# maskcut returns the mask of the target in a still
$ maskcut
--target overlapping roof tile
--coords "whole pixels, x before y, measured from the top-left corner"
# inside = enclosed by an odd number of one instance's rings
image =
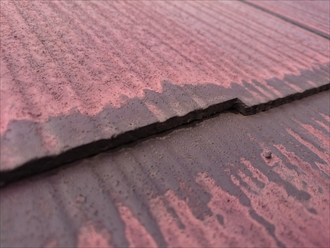
[[[1,189],[0,222],[2,247],[59,247],[248,247],[329,247],[329,197],[330,159],[329,150],[330,100],[328,91],[255,115],[245,116],[229,112],[195,124],[86,159],[42,175],[24,180]]]
[[[287,21],[317,34],[326,38],[330,39],[330,2],[322,0],[309,1],[304,0],[294,1],[283,1],[279,0],[269,1],[258,1],[250,0],[245,2],[250,4]]]
[[[21,169],[17,176],[38,170],[43,170],[82,157],[94,154],[102,150],[167,129],[211,113],[234,107],[245,113],[256,112],[257,108],[264,109],[270,104],[279,104],[291,97],[296,98],[300,95],[329,88],[329,41],[321,37],[241,2],[217,1],[213,2],[197,1],[138,1],[1,1],[1,174]]]

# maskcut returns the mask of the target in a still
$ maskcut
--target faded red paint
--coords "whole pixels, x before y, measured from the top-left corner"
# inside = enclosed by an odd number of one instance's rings
[[[206,231],[211,231],[210,236],[217,230],[202,226],[198,220],[193,216],[189,208],[184,201],[180,201],[171,190],[164,195],[151,200],[150,204],[152,212],[160,226],[163,235],[167,243],[170,247],[179,246],[201,246],[203,242],[205,246],[208,243],[205,243],[206,239],[205,237]],[[169,212],[168,214],[167,208],[164,203],[168,201],[178,216],[178,218],[173,218]],[[180,228],[178,221],[186,228]]]
[[[325,130],[327,130],[330,134],[330,125],[327,124],[323,122],[318,120],[314,120],[315,122]]]
[[[140,222],[134,215],[128,207],[121,205],[118,206],[119,213],[121,217],[125,223],[125,234],[129,242],[130,247],[157,247],[157,245],[153,238],[147,231],[143,225]]]
[[[234,1],[199,2],[191,1],[150,2],[120,1],[2,1],[1,8],[1,107],[1,172],[17,168],[31,161],[50,156],[56,156],[71,149],[100,140],[111,139],[122,133],[178,116],[183,116],[192,111],[237,98],[249,106],[265,103],[299,92],[303,92],[329,83],[329,48],[327,40],[240,2]],[[20,144],[28,142],[31,149]]]
[[[318,130],[314,127],[312,125],[308,124],[299,123],[301,126],[305,128],[308,132],[313,134],[318,140],[321,147],[322,148],[326,150],[330,151],[330,142],[329,135],[326,135],[322,133],[322,132]]]
[[[78,248],[86,248],[90,247],[101,248],[108,248],[112,247],[109,244],[111,239],[110,234],[106,231],[108,230],[97,230],[93,224],[89,223],[81,228],[78,236],[77,247]]]
[[[294,138],[300,142],[302,144],[319,156],[319,157],[327,163],[330,164],[330,155],[320,150],[320,148],[316,147],[312,144],[305,140],[292,130],[290,129],[285,130]]]
[[[320,114],[330,125],[330,116],[326,114],[320,113]]]
[[[325,36],[330,37],[330,19],[329,15],[330,11],[330,5],[329,1],[318,0],[310,1],[306,0],[294,1],[283,1],[279,0],[269,1],[260,1],[248,0],[248,2],[253,4],[264,8],[274,13],[289,19],[303,26],[309,27],[320,33]]]
[[[290,163],[303,169],[303,171],[304,171],[308,172],[309,176],[310,177],[319,180],[323,180],[322,176],[320,173],[316,173],[308,162],[304,161],[300,158],[293,152],[288,151],[282,144],[275,145],[275,147],[287,158]],[[326,170],[323,170],[323,168],[319,168],[319,169],[327,174],[329,174],[329,166],[325,165]]]
[[[28,244],[32,247],[52,246],[63,247],[99,246],[128,247],[167,247],[188,246],[201,247],[210,246],[233,247],[329,247],[330,199],[330,180],[329,150],[320,143],[322,136],[330,132],[317,122],[326,123],[325,117],[329,114],[328,91],[317,95],[251,116],[244,116],[229,112],[177,130],[170,132],[77,162],[61,169],[13,184],[1,189],[1,245],[5,247],[21,247]],[[265,156],[266,152],[271,152],[270,158]]]
[[[199,174],[195,181],[199,184],[202,185],[205,190],[210,193],[212,197],[208,205],[214,214],[218,214],[224,217],[224,222],[219,231],[223,233],[224,236],[231,237],[232,241],[230,243],[230,238],[228,239],[228,243],[221,242],[222,246],[249,247],[275,247],[277,246],[275,241],[270,239],[266,240],[261,237],[267,235],[266,230],[261,227],[259,223],[253,221],[249,215],[249,209],[243,207],[237,198],[229,194],[219,187],[211,176],[204,172]],[[260,236],[255,236],[253,231],[260,233]]]
[[[254,167],[253,166],[251,162],[243,158],[241,158],[240,162],[246,166],[248,170],[252,173],[253,177],[264,183],[268,183],[269,182],[267,178],[268,177],[265,177],[261,171]]]

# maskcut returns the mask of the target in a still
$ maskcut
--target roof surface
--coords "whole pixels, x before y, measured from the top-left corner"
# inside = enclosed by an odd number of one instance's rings
[[[303,0],[295,1],[284,1],[280,0],[264,1],[256,1],[250,0],[246,1],[253,6],[258,7],[263,10],[296,25],[329,39],[330,37],[330,1],[319,0],[307,1]]]
[[[1,247],[24,247],[27,243],[31,247],[153,247],[158,246],[193,247],[330,247],[329,235],[330,219],[329,204],[330,175],[329,164],[330,104],[329,92],[324,92],[256,115],[246,116],[229,112],[207,120],[108,152],[80,161],[45,174],[18,182],[1,189],[0,193],[1,199]]]
[[[0,247],[185,247],[330,247],[330,93],[320,92],[330,88],[329,25],[329,1],[17,1],[2,0],[0,4],[1,19],[0,68],[1,91],[0,168]],[[52,169],[39,175],[34,174]]]
[[[246,114],[329,88],[329,40],[289,22],[242,2],[215,1],[151,1],[1,1],[1,168],[2,180],[7,180],[47,169],[66,162],[95,154],[100,151],[168,129],[215,112],[234,107]]]

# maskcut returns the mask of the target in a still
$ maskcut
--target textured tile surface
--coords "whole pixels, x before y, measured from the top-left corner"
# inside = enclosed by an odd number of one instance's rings
[[[230,101],[239,98],[247,108],[320,87],[329,87],[329,41],[323,38],[241,2],[218,1],[210,2],[186,1],[156,2],[142,1],[1,1],[1,173],[10,171],[24,165],[30,165],[20,171],[22,175],[52,167],[71,160],[97,153],[101,150],[181,124],[177,119],[169,124],[164,122],[197,110],[201,110],[227,101],[227,105],[218,107],[217,111],[234,106],[236,101]],[[147,127],[138,133],[126,134],[131,130],[138,130],[142,127]],[[182,121],[189,121],[201,115],[195,114]],[[98,141],[94,147],[83,146]],[[55,160],[54,156],[67,153],[62,157]],[[114,143],[108,141],[118,138]],[[158,126],[149,126],[160,122]]]
[[[330,39],[330,2],[326,0],[315,0],[311,1],[299,0],[280,0],[260,1],[256,1],[250,0],[246,2],[248,2],[265,9],[277,15],[295,24],[305,28],[318,34],[329,39]]]
[[[80,161],[60,169],[10,185],[0,190],[1,202],[0,209],[1,247],[128,247],[167,247],[329,247],[329,200],[330,172],[329,138],[330,112],[329,91],[251,116],[228,113],[158,136]]]

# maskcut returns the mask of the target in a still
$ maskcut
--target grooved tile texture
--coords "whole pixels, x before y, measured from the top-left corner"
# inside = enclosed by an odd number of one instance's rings
[[[48,173],[12,184],[0,190],[1,201],[0,236],[1,247],[329,247],[329,204],[330,174],[329,147],[330,103],[328,91],[251,116],[231,113],[223,113],[216,117],[158,136],[83,160]]]
[[[285,1],[281,0],[259,1],[254,1],[252,0],[247,2],[249,2],[273,12],[274,13],[289,19],[298,24],[301,24],[301,26],[309,27],[330,38],[330,2],[326,0],[312,0],[314,1],[297,0]]]
[[[161,123],[174,117],[183,116],[193,111],[238,98],[247,106],[254,106],[329,84],[329,41],[323,38],[241,2],[219,1],[64,1],[10,1],[2,0],[1,8],[1,172],[14,170],[32,161],[59,155],[78,147],[102,140],[109,140],[127,132],[156,123]]]

